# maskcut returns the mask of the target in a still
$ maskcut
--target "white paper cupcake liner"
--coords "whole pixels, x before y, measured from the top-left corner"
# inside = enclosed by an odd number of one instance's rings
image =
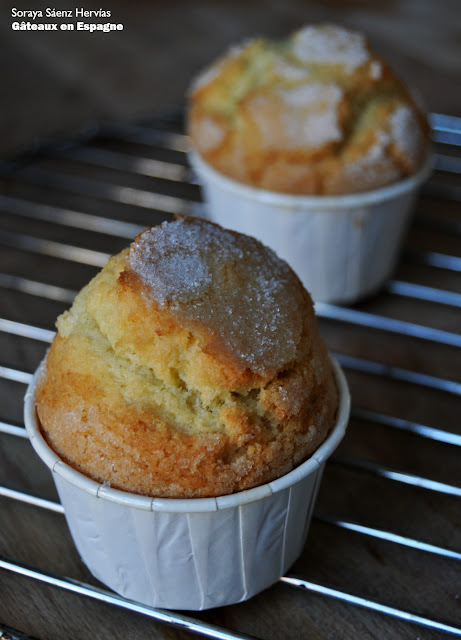
[[[35,406],[35,390],[40,367],[36,373],[25,395],[25,423],[30,440],[36,452],[51,470],[74,542],[83,560],[93,575],[121,595],[154,607],[199,610],[231,604],[245,600],[276,582],[298,557],[304,545],[325,462],[342,439],[349,418],[350,398],[344,375],[336,361],[332,361],[340,399],[335,428],[311,458],[286,475],[272,482],[243,492],[216,498],[190,499],[163,499],[146,497],[117,490],[89,479],[62,461],[48,445],[42,436]]]
[[[377,290],[389,277],[395,268],[404,234],[408,226],[419,186],[429,175],[431,168],[430,161],[417,173],[392,185],[366,192],[336,196],[297,196],[258,189],[235,181],[214,170],[194,151],[190,156],[190,161],[202,184],[209,218],[223,226],[255,237],[271,248],[292,266],[315,301],[341,303],[350,303]]]

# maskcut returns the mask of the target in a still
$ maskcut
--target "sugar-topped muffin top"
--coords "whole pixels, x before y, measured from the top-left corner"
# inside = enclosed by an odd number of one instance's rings
[[[298,194],[334,194],[355,192],[379,187],[404,177],[418,170],[427,158],[428,128],[426,119],[406,88],[384,61],[373,52],[363,34],[335,25],[326,24],[305,27],[283,41],[256,39],[233,48],[198,76],[190,88],[189,131],[194,149],[217,170],[239,181],[271,190]]]
[[[256,371],[279,368],[294,359],[302,328],[301,318],[293,311],[303,303],[303,295],[296,278],[287,264],[278,258],[274,252],[253,238],[242,235],[197,218],[181,218],[147,230],[141,234],[131,246],[126,264],[147,287],[149,296],[162,307],[166,307],[195,326],[202,325],[245,365]]]
[[[38,382],[36,400],[43,436],[60,457],[90,478],[122,490],[156,497],[195,498],[225,495],[267,483],[293,470],[320,446],[335,425],[338,397],[331,361],[320,334],[309,295],[291,269],[258,241],[199,219],[180,218],[141,233],[129,248],[112,257],[100,272],[77,295],[71,308],[57,319],[58,332],[47,355],[46,366]]]

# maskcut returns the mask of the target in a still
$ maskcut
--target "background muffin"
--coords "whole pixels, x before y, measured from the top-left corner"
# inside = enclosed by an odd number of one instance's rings
[[[181,218],[143,232],[129,248],[113,258],[77,297],[71,309],[58,319],[58,333],[48,354],[46,368],[37,387],[37,408],[44,435],[51,446],[65,461],[94,479],[128,491],[162,497],[190,497],[219,496],[262,484],[290,471],[320,445],[334,424],[337,400],[330,363],[315,320],[311,300],[292,270],[258,241],[195,218]]]
[[[253,40],[231,50],[196,79],[190,92],[189,131],[193,147],[214,169],[238,181],[270,190],[295,194],[337,194],[359,192],[389,184],[417,171],[427,158],[428,128],[426,119],[401,81],[392,73],[387,64],[372,51],[363,35],[335,25],[306,26],[284,41],[278,42],[262,39]]]

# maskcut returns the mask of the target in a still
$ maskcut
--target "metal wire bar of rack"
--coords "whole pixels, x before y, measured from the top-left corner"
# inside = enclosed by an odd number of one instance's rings
[[[65,265],[78,265],[94,273],[120,245],[116,243],[131,239],[144,228],[147,213],[155,224],[173,213],[205,214],[196,182],[186,164],[187,138],[180,131],[180,120],[176,116],[136,125],[100,125],[90,128],[79,140],[44,144],[28,155],[2,165],[0,172],[2,178],[0,244],[6,249],[0,272],[0,291],[67,307],[84,281],[83,274],[67,278]],[[378,397],[380,391],[360,396],[353,407],[352,421],[387,431],[391,439],[402,433],[419,443],[429,442],[455,450],[458,456],[461,436],[454,417],[461,393],[461,378],[456,375],[461,337],[458,309],[461,305],[461,256],[451,241],[422,247],[419,241],[404,248],[403,268],[374,301],[351,307],[316,304],[316,312],[339,360],[350,376],[365,378],[368,383],[397,385],[397,395],[409,385],[416,393],[429,395],[431,405],[427,425],[417,410],[414,417],[402,410],[406,405],[400,401],[389,412]],[[428,212],[416,211],[413,228],[417,234],[445,234],[451,238],[461,237],[461,220],[459,216],[461,161],[461,119],[435,114],[431,116],[434,142],[438,145],[435,161],[436,174],[425,191],[430,199],[439,198],[454,205],[447,216],[440,216],[431,202]],[[212,638],[248,638],[256,636],[181,614],[154,609],[124,599],[93,585],[0,555],[0,567],[6,573],[13,573],[147,616],[172,627]],[[430,556],[457,564],[461,559],[461,540],[452,546],[431,536],[414,536],[406,533],[408,523],[403,521],[399,529],[374,524],[358,517],[345,517],[334,511],[325,499],[314,516],[314,523],[335,529],[338,535],[356,534],[363,540],[380,540],[393,547],[410,549],[424,558]],[[388,602],[393,597],[380,599],[323,583],[299,572],[296,567],[280,583],[373,612],[438,633],[461,637],[461,618],[444,621],[426,611],[412,612],[408,605]],[[346,447],[331,459],[326,470],[346,469],[363,476],[456,500],[461,499],[461,486],[456,471],[443,480],[435,468],[422,474],[380,459],[368,459],[347,440]],[[31,317],[5,305],[0,320],[0,338],[15,341],[21,354],[31,342],[42,354],[55,335],[49,321]],[[0,486],[0,497],[15,504],[24,503],[35,509],[63,514],[63,508],[57,501],[4,482]],[[32,364],[24,370],[17,358],[1,355],[0,380],[22,386],[30,383],[35,355],[25,359]],[[368,355],[363,348],[349,349],[349,341],[342,338],[339,352],[335,333],[353,331],[358,344],[371,334],[393,353],[391,358]],[[402,339],[416,345],[418,355],[429,348],[441,350],[446,367],[440,367],[437,356],[429,365],[418,356],[409,361],[399,355]],[[24,442],[25,432],[14,409],[0,416],[0,433]],[[56,278],[38,267],[47,260],[64,265]],[[23,272],[18,266],[17,255],[34,257],[33,268]],[[429,304],[432,314],[426,317],[420,309]],[[168,152],[168,157],[149,157],[159,151]],[[392,637],[406,637],[395,630]]]

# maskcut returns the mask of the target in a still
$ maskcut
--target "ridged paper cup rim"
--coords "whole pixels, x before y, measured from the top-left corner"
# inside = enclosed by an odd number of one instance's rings
[[[99,483],[89,478],[61,460],[45,440],[41,432],[35,404],[35,394],[38,378],[45,365],[44,360],[35,373],[25,395],[24,417],[26,429],[31,443],[36,453],[51,470],[73,485],[94,496],[127,506],[139,509],[153,511],[194,513],[215,511],[222,509],[235,507],[268,497],[295,484],[314,471],[330,456],[343,438],[350,414],[350,394],[344,374],[338,362],[330,356],[338,390],[339,400],[335,427],[322,445],[307,460],[285,475],[269,483],[244,491],[216,498],[177,499],[171,498],[154,498],[135,494],[111,488],[107,483]]]
[[[189,151],[189,156],[192,167],[200,174],[205,175],[222,189],[234,193],[238,196],[259,201],[282,208],[291,209],[325,209],[333,212],[340,209],[366,206],[379,203],[399,197],[419,187],[429,176],[433,168],[433,160],[431,154],[428,154],[425,164],[416,172],[408,177],[386,186],[366,191],[333,196],[323,195],[295,195],[272,191],[251,186],[234,180],[217,171],[212,167],[195,151]]]

